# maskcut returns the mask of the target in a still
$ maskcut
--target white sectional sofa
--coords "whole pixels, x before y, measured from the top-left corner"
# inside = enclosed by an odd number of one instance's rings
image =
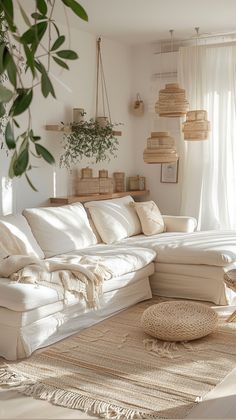
[[[134,208],[129,204],[133,201],[130,196],[120,199],[91,202],[85,204],[96,227],[96,232],[92,229],[83,206],[79,203],[67,206],[24,210],[23,215],[11,215],[0,218],[0,253],[4,259],[7,255],[20,254],[34,255],[39,259],[63,258],[64,255],[100,258],[113,269],[113,276],[103,284],[103,293],[100,299],[100,307],[96,310],[87,308],[84,300],[70,293],[65,294],[64,299],[60,299],[56,290],[41,285],[18,283],[7,278],[0,278],[0,355],[9,360],[13,360],[28,356],[35,350],[53,343],[100,321],[140,301],[151,298],[152,292],[165,296],[205,300],[222,305],[228,303],[235,296],[227,294],[223,279],[223,267],[236,259],[236,232],[195,232],[196,220],[190,217],[164,216],[165,232],[157,235],[149,236],[142,235],[140,223]],[[149,282],[150,277],[152,291]]]

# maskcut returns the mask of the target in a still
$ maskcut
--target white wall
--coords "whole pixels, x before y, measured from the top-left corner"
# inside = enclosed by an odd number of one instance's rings
[[[18,212],[25,208],[49,204],[47,199],[55,194],[59,196],[68,194],[68,174],[66,170],[59,168],[58,163],[62,148],[62,134],[44,131],[45,124],[56,124],[62,121],[66,123],[72,121],[72,107],[83,107],[87,113],[87,118],[94,117],[95,109],[96,63],[96,36],[85,32],[79,31],[71,27],[71,48],[77,51],[79,55],[79,60],[70,62],[70,71],[62,70],[54,64],[51,69],[51,75],[57,96],[57,101],[51,97],[44,99],[41,94],[40,87],[35,94],[32,106],[33,124],[36,133],[42,135],[43,143],[52,153],[56,157],[57,163],[55,167],[47,165],[43,160],[36,160],[35,164],[39,167],[32,170],[30,177],[39,192],[33,192],[24,178],[14,179],[12,185],[7,181],[6,176],[9,159],[3,150],[0,155],[0,213],[5,214],[11,212]],[[113,122],[123,122],[122,135],[119,139],[120,144],[117,159],[94,166],[94,176],[97,168],[107,168],[111,176],[113,171],[125,171],[127,176],[135,174],[134,150],[132,132],[132,123],[128,111],[131,92],[131,65],[130,48],[107,39],[102,39],[103,61]],[[85,160],[78,165],[78,169],[88,165],[89,161]],[[22,127],[26,120],[22,118]]]
[[[159,48],[151,44],[144,45],[133,47],[132,54],[133,67],[132,90],[132,95],[134,100],[137,92],[139,92],[145,104],[145,114],[141,117],[133,117],[134,136],[136,155],[136,172],[147,177],[148,188],[151,190],[151,197],[158,205],[161,211],[166,214],[179,214],[181,194],[181,181],[182,175],[181,158],[179,168],[179,179],[177,184],[160,183],[161,164],[146,164],[143,160],[143,151],[146,147],[146,141],[152,131],[170,131],[170,135],[175,137],[177,147],[179,155],[182,154],[181,150],[183,141],[180,137],[180,120],[177,118],[160,118],[154,111],[154,104],[158,97],[158,90],[165,87],[165,83],[175,82],[175,78],[165,79],[164,72],[176,72],[176,53],[170,53],[158,55],[153,53]],[[163,73],[161,78],[152,78],[152,75],[159,72]]]

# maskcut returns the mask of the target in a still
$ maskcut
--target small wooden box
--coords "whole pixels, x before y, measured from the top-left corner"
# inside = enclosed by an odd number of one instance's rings
[[[99,183],[99,178],[94,178],[96,177],[92,178],[80,178],[78,179],[76,191],[77,195],[82,195],[99,194],[100,190]]]
[[[115,192],[124,192],[125,190],[125,173],[123,172],[115,172],[113,173],[115,185]]]
[[[108,170],[99,170],[99,178],[108,178]]]
[[[83,179],[92,178],[93,174],[93,170],[91,168],[87,167],[86,168],[82,168],[81,171],[81,178]]]
[[[133,177],[129,177],[128,179],[128,183],[129,187],[128,187],[130,191],[143,190],[145,190],[146,186],[146,178],[141,176],[137,176]]]
[[[113,193],[113,182],[112,178],[99,178],[99,192],[100,194]]]

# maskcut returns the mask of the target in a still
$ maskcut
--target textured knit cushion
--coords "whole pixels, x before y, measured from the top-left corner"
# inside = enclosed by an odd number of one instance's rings
[[[44,258],[44,254],[42,250],[36,240],[26,219],[21,215],[15,215],[10,215],[0,217],[0,246],[2,255],[32,255],[42,259]]]
[[[218,322],[218,317],[215,311],[208,306],[198,303],[186,301],[169,301],[154,305],[153,305],[144,311],[141,320],[141,325],[145,332],[156,338],[166,341],[185,341],[197,339],[206,336],[215,330]]]
[[[141,226],[135,210],[130,204],[134,202],[131,196],[121,198],[108,200],[102,200],[89,202],[85,204],[85,207],[89,209],[90,214],[97,230],[102,239],[106,243],[112,243],[120,240],[127,237],[135,235],[141,233]]]
[[[24,210],[23,215],[26,217],[37,240],[44,252],[47,258],[56,255],[70,252],[84,248],[97,243],[97,239],[90,226],[86,212],[81,202],[69,205],[57,207],[36,208]]]
[[[143,233],[146,235],[152,235],[156,234],[161,233],[164,231],[165,227],[164,221],[162,216],[156,204],[152,201],[148,201],[146,202],[134,202],[133,205],[135,209],[136,210],[141,223]]]
[[[225,267],[224,282],[225,280],[226,285],[231,289],[236,292],[236,263],[232,263],[231,265]]]

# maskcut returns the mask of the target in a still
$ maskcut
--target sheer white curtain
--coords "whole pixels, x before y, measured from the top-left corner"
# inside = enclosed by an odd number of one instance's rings
[[[179,49],[178,76],[180,84],[186,89],[188,99],[190,103],[190,110],[199,109],[206,109],[211,123],[211,130],[208,141],[184,141],[184,163],[181,214],[192,215],[199,219],[199,229],[236,229],[236,46],[223,45],[217,46],[186,47]]]

